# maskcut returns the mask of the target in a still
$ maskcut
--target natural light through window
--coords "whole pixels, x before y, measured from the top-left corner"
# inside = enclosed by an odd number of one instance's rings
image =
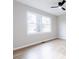
[[[27,12],[27,33],[29,34],[40,33],[47,32],[51,32],[51,19],[52,18],[41,15],[30,12]]]

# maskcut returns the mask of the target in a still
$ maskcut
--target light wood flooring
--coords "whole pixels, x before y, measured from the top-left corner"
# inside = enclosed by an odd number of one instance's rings
[[[66,59],[66,41],[61,39],[57,39],[55,40],[54,40],[40,44],[30,47],[26,48],[16,51],[14,51],[14,54],[12,55],[14,55],[13,58],[14,59]]]

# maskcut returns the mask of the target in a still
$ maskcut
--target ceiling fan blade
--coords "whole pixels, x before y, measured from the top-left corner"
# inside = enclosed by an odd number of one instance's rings
[[[63,2],[58,2],[58,6],[53,6],[50,8],[61,8],[63,10],[67,10],[61,6],[67,1],[65,0],[61,1]]]
[[[57,8],[59,6],[53,6],[50,8]]]
[[[67,1],[63,0],[62,3],[62,5]]]
[[[62,7],[62,10],[66,10],[66,9]]]
[[[64,0],[60,3],[62,3],[62,5],[67,1]]]
[[[63,0],[62,2],[58,2],[58,5],[61,6],[67,1]]]

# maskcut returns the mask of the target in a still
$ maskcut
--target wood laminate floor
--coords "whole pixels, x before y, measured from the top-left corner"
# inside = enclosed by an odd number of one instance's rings
[[[61,39],[55,39],[57,40],[53,40],[42,44],[37,45],[27,48],[22,49],[14,52],[14,54],[13,59],[66,59],[66,41]]]

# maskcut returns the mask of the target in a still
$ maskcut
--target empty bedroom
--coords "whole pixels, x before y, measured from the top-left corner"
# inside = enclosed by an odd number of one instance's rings
[[[66,59],[66,0],[14,0],[13,3],[13,59]]]

